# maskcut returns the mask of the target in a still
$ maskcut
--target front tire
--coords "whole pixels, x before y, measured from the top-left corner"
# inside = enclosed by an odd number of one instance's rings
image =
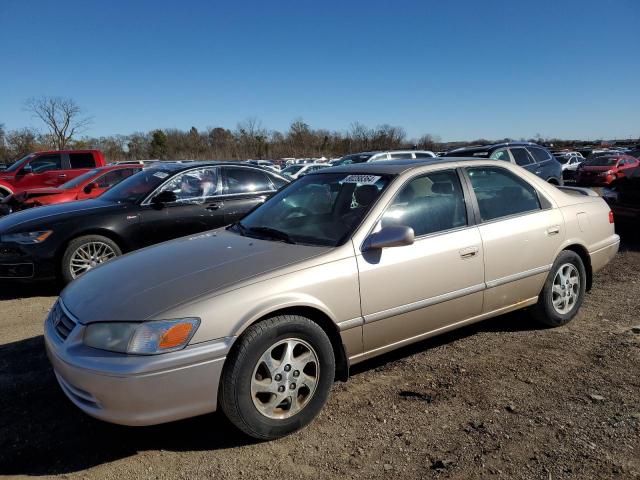
[[[335,360],[332,345],[327,335],[318,324],[304,317],[296,315],[284,315],[270,318],[249,327],[238,341],[228,359],[221,379],[219,399],[222,410],[233,424],[247,435],[262,440],[276,439],[301,429],[312,421],[319,413],[326,402],[335,374]]]
[[[587,277],[583,261],[579,255],[572,251],[565,250],[559,254],[550,271],[536,305],[532,308],[532,314],[535,319],[546,326],[555,327],[567,324],[574,318],[583,302],[586,290]]]
[[[112,240],[106,237],[99,235],[85,235],[77,238],[71,241],[67,247],[63,256],[61,264],[61,272],[62,278],[65,284],[70,282],[98,265],[123,254],[119,246]]]

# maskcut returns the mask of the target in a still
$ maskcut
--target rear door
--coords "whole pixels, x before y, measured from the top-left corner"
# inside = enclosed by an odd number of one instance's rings
[[[466,200],[458,173],[454,170],[445,170],[416,176],[402,187],[373,231],[391,225],[402,225],[412,227],[416,237],[413,245],[363,252],[357,255],[360,283],[362,313],[365,320],[363,332],[365,351],[380,350],[473,317],[481,313],[484,284],[484,269],[482,245],[478,228],[474,225],[473,216]]]
[[[484,252],[486,290],[484,296],[484,312],[494,311],[533,298],[539,294],[565,234],[562,214],[530,184],[509,170],[495,166],[466,167],[467,178],[474,195],[473,200],[477,213]]]
[[[270,175],[261,169],[241,166],[221,166],[223,182],[223,196],[221,200],[224,211],[224,220],[225,224],[230,224],[239,220],[255,207],[265,201],[276,189]]]
[[[96,168],[96,163],[94,155],[90,152],[70,152],[64,155],[64,171],[62,172],[64,181],[63,183],[80,175],[92,169]]]
[[[535,146],[526,147],[536,163],[533,172],[537,175],[546,180],[555,176],[555,172],[553,170],[553,164],[554,166],[553,158],[550,153],[543,149]]]

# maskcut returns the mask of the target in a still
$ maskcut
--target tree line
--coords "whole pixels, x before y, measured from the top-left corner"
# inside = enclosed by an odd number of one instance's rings
[[[232,160],[325,157],[332,158],[360,151],[412,148],[440,151],[472,144],[483,144],[512,139],[478,139],[467,141],[443,143],[437,135],[427,133],[417,138],[409,138],[403,127],[384,124],[374,127],[369,127],[359,122],[353,122],[346,131],[339,131],[313,128],[301,118],[293,120],[287,131],[269,130],[256,118],[249,118],[238,123],[235,128],[213,127],[202,130],[193,127],[187,131],[172,128],[133,133],[129,135],[114,135],[95,138],[83,134],[92,121],[72,99],[57,97],[31,98],[25,102],[25,109],[44,124],[45,132],[29,127],[7,131],[0,122],[0,162],[7,163],[34,151],[54,149],[101,149],[109,162],[127,160],[160,159]],[[547,139],[538,134],[528,140],[543,144],[553,142],[555,146],[575,146],[577,141],[569,140]]]

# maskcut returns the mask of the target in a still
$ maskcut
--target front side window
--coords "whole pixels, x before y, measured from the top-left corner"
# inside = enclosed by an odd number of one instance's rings
[[[488,221],[503,217],[539,210],[541,207],[536,190],[526,182],[512,173],[500,168],[492,167],[474,167],[467,170],[478,204],[482,221]]]
[[[87,172],[61,185],[59,188],[64,189],[72,189],[78,186],[95,176],[99,172],[98,168]]]
[[[256,169],[236,167],[225,167],[226,177],[226,194],[238,194],[269,191],[273,189],[266,173]]]
[[[95,160],[93,154],[89,153],[69,153],[69,157],[71,169],[78,169],[95,168]]]
[[[516,164],[520,166],[526,166],[532,163],[532,159],[526,149],[522,148],[511,148],[511,153],[513,156]]]
[[[53,170],[59,170],[62,168],[61,161],[61,156],[58,154],[52,154],[50,155],[45,155],[39,156],[30,161],[29,163],[32,173],[42,173]]]
[[[205,199],[220,194],[218,168],[216,167],[208,167],[189,171],[176,175],[173,179],[163,186],[159,193],[163,191],[171,191],[176,195],[177,203],[204,203]]]
[[[463,192],[457,172],[450,170],[446,171],[430,173],[416,178],[401,189],[383,216],[381,222],[382,227],[393,225],[412,227],[416,236],[426,235],[461,227],[467,225],[466,207]]]
[[[347,241],[389,183],[389,176],[337,173],[320,173],[314,175],[304,176],[276,194],[236,224],[231,229],[239,234],[263,239],[324,246],[337,246]]]
[[[493,153],[490,157],[491,159],[504,161],[509,162],[511,162],[511,159],[507,150],[506,149],[502,149],[494,152]]]
[[[103,175],[96,180],[99,188],[110,188],[121,181],[135,173],[139,171],[139,169],[118,169],[109,172]]]
[[[421,152],[417,152],[419,153],[415,153],[415,158],[434,158],[434,156],[427,153]]]

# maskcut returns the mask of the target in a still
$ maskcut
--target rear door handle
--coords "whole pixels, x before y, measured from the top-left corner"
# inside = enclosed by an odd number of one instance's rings
[[[213,211],[218,210],[224,206],[224,202],[213,202],[215,203],[208,204],[206,207],[207,210]]]
[[[59,174],[58,177],[61,178],[66,178],[67,175],[65,174]]]
[[[546,234],[550,236],[560,233],[560,227],[558,226],[553,226],[548,228],[547,227]]]
[[[469,247],[461,249],[459,251],[460,256],[462,259],[466,259],[474,257],[478,254],[479,250],[480,249],[476,246],[472,246],[474,247]]]

